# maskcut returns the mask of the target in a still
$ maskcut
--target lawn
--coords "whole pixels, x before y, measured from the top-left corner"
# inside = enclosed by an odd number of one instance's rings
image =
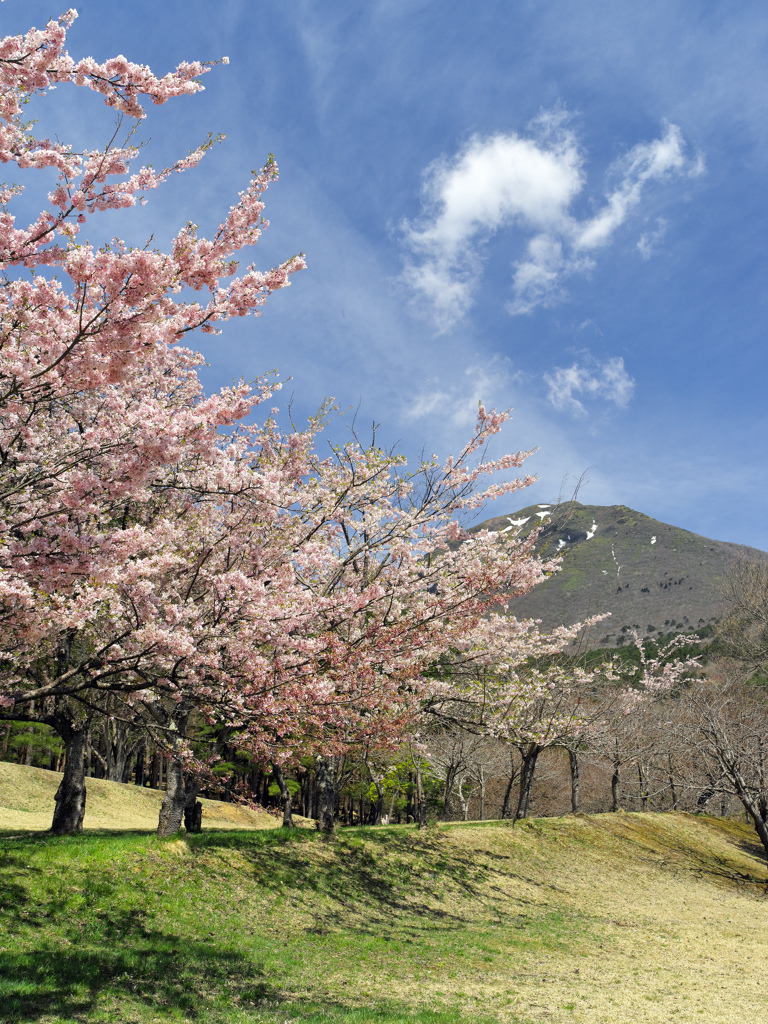
[[[341,830],[333,840],[307,830],[219,831],[162,841],[145,832],[90,832],[55,839],[38,832],[0,837],[0,1020],[10,1022],[143,1022],[172,1021],[319,1024],[323,1022],[518,1022],[757,1021],[764,1013],[763,968],[767,958],[766,866],[750,830],[739,823],[685,815],[619,815],[444,826],[421,833],[410,827]]]

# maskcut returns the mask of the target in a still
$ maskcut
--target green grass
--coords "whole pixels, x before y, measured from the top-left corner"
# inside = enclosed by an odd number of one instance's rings
[[[552,1021],[694,1020],[710,999],[706,990],[689,987],[694,966],[687,943],[701,932],[702,912],[739,965],[751,956],[764,962],[768,933],[753,905],[766,891],[765,869],[744,826],[681,815],[608,815],[521,823],[456,824],[419,832],[412,827],[343,830],[332,840],[310,831],[214,832],[162,841],[145,832],[96,832],[58,839],[42,834],[0,834],[0,1021],[80,1024],[182,1021],[241,1024],[435,1024]],[[751,985],[734,976],[727,1004],[737,1016],[709,1020],[751,1019]],[[745,939],[740,914],[756,931]]]
[[[142,833],[17,838],[4,843],[0,855],[0,1019],[4,1021],[148,1021],[153,1020],[247,1021],[432,1022],[440,1024],[461,1020],[465,1000],[431,998],[429,1007],[376,993],[367,975],[388,964],[396,977],[404,970],[417,982],[454,965],[462,975],[500,956],[496,921],[474,931],[468,944],[464,923],[445,909],[433,921],[429,905],[436,889],[435,870],[441,871],[440,886],[471,892],[484,875],[463,856],[452,854],[430,859],[435,847],[411,830],[358,830],[330,842],[309,832],[211,833],[163,842]],[[520,946],[559,946],[571,927],[562,914],[554,914],[516,936]]]

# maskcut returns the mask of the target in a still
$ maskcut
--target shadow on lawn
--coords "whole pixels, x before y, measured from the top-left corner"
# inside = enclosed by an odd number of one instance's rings
[[[14,953],[0,953],[0,1002],[3,1007],[2,1020],[23,1022],[58,1015],[68,1018],[91,1010],[99,996],[105,995],[125,1006],[126,1012],[132,1003],[193,1016],[215,1007],[263,1000],[268,994],[268,987],[261,978],[259,966],[233,950],[144,929],[132,913],[112,916],[98,942],[79,948],[75,939],[67,948],[38,948]]]

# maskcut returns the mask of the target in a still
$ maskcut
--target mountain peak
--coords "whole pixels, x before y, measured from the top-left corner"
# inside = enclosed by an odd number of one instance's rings
[[[524,536],[542,524],[536,552],[545,557],[561,556],[562,569],[525,596],[510,601],[510,612],[520,618],[540,619],[545,629],[572,624],[595,614],[610,612],[612,617],[599,625],[593,642],[603,646],[622,645],[635,629],[641,636],[697,630],[716,621],[720,611],[722,583],[729,568],[739,558],[767,558],[766,553],[750,547],[710,539],[661,522],[624,505],[600,506],[571,501],[555,505],[536,504],[484,521],[470,531],[486,529]]]

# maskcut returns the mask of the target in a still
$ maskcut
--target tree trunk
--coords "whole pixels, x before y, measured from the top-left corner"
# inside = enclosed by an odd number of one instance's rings
[[[485,800],[486,780],[485,771],[481,765],[480,772],[480,820],[485,822]]]
[[[3,739],[2,749],[0,752],[0,757],[5,758],[7,753],[11,731],[11,722],[8,722],[6,725],[5,731]]]
[[[162,838],[172,836],[180,831],[188,794],[186,789],[181,755],[183,748],[189,716],[192,710],[192,703],[186,698],[182,698],[170,714],[160,706],[151,710],[153,714],[164,728],[171,745],[172,755],[170,760],[163,759],[165,766],[166,786],[159,816],[157,835]]]
[[[709,803],[715,792],[715,788],[711,788],[703,791],[699,796],[697,800],[697,810],[703,811]]]
[[[156,749],[153,753],[152,763],[150,777],[150,788],[156,790],[160,788],[161,761],[159,752]]]
[[[377,797],[375,809],[374,825],[378,826],[382,825],[384,804],[384,790],[381,781],[374,780],[374,785],[376,789]]]
[[[751,815],[754,828],[763,846],[766,856],[768,856],[768,825],[761,815],[757,802],[750,796],[750,789],[745,780],[727,741],[719,741],[716,750],[724,774],[734,786],[737,795],[744,808],[748,822]]]
[[[202,832],[202,805],[197,799],[199,788],[198,784],[196,780],[188,776],[185,782],[185,790],[184,821],[185,829],[188,834],[198,834]]]
[[[614,761],[613,766],[613,770],[611,782],[612,804],[612,812],[618,812],[619,808],[620,766],[621,768],[619,761]]]
[[[283,807],[283,819],[282,823],[283,827],[290,828],[294,827],[292,816],[292,800],[291,793],[286,781],[280,765],[276,762],[271,762],[272,771],[276,782],[279,787],[281,795]]]
[[[86,800],[86,793],[84,763],[84,754],[86,742],[86,729],[76,729],[64,723],[58,723],[57,730],[65,741],[66,749],[64,770],[62,779],[55,795],[55,809],[50,832],[54,834],[64,834],[82,832]]]
[[[513,759],[512,761],[510,775],[505,792],[501,813],[501,818],[504,819],[508,818],[509,814],[509,806],[512,790],[515,782],[518,776],[517,770]]]
[[[183,766],[180,758],[174,758],[167,764],[167,784],[160,811],[157,836],[163,838],[172,836],[179,832],[184,816],[187,795],[185,789],[183,774]]]
[[[337,758],[324,755],[316,755],[315,759],[317,780],[317,817],[316,826],[318,830],[330,835],[335,833],[336,777]]]
[[[443,808],[441,817],[443,821],[447,820],[448,809],[450,800],[455,782],[458,766],[454,765],[449,765],[446,775],[443,797]]]
[[[465,799],[463,792],[463,785],[466,777],[462,777],[459,779],[458,790],[459,799],[462,810],[462,816],[464,821],[468,821],[469,808],[474,791],[472,789]]]
[[[123,769],[121,781],[124,785],[130,783],[133,774],[134,760],[132,753],[126,760]]]
[[[674,775],[671,755],[670,754],[668,759],[669,767],[669,772],[668,779],[671,791],[672,807],[673,812],[678,810],[678,798]]]
[[[533,779],[537,760],[540,750],[538,746],[534,745],[523,754],[523,759],[521,771],[520,782],[519,798],[517,811],[515,816],[517,820],[523,819],[527,816]]]
[[[425,791],[424,793],[421,764],[418,760],[415,767],[416,783],[416,812],[417,828],[422,829],[427,828],[427,805]]]
[[[578,755],[575,750],[568,750],[571,779],[571,793],[572,813],[579,813],[580,809],[580,781]]]
[[[387,817],[387,823],[391,825],[394,812],[394,808],[397,795],[399,790],[396,785],[393,789],[388,812]]]
[[[135,786],[144,787],[144,764],[146,752],[146,744],[138,750],[135,772]]]
[[[640,792],[641,808],[642,813],[646,813],[648,809],[648,801],[647,782],[644,767],[642,763],[638,762],[638,772]]]

